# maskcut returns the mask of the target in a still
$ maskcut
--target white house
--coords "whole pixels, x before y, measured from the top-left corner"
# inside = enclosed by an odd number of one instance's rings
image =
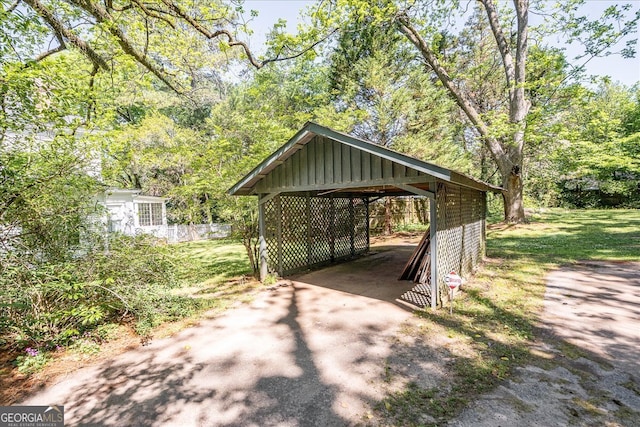
[[[99,201],[106,209],[103,219],[109,232],[120,232],[126,235],[134,235],[142,233],[152,234],[161,238],[167,238],[166,198],[141,195],[141,190],[109,189],[99,197]]]

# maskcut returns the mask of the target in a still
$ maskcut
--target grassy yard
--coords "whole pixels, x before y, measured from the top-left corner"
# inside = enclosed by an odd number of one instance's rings
[[[177,276],[182,285],[190,286],[200,284],[204,286],[210,286],[219,284],[231,278],[251,274],[251,270],[245,249],[239,242],[232,240],[206,240],[202,241],[183,243],[171,246],[175,262]]]
[[[420,413],[430,413],[442,423],[454,416],[478,394],[488,391],[512,374],[513,368],[529,363],[543,363],[530,350],[535,339],[545,291],[545,274],[559,266],[582,260],[640,261],[640,210],[557,210],[553,209],[530,216],[528,224],[516,225],[495,224],[488,227],[486,262],[455,300],[453,317],[445,310],[422,312],[420,325],[406,333],[423,335],[426,342],[434,334],[442,334],[452,340],[447,349],[453,355],[452,370],[454,375],[449,388],[421,389],[412,383],[404,390],[388,397],[380,406],[382,412],[395,423],[403,425],[420,425]],[[579,354],[579,350],[563,342],[561,348],[568,353]]]
[[[207,240],[184,243],[172,246],[172,256],[176,271],[176,277],[180,286],[173,291],[177,295],[187,296],[201,300],[203,309],[222,309],[239,300],[245,301],[251,297],[250,290],[259,286],[259,282],[251,276],[251,269],[245,249],[239,242],[232,240]]]
[[[132,324],[106,323],[79,337],[68,347],[50,351],[39,349],[38,356],[25,358],[23,352],[0,350],[0,401],[4,404],[16,402],[36,385],[43,385],[57,376],[72,372],[88,363],[111,359],[116,355],[153,337],[168,336],[187,326],[197,323],[204,311],[220,312],[238,301],[249,301],[261,284],[251,276],[251,269],[243,246],[238,242],[231,240],[213,240],[178,244],[166,247],[177,285],[171,292],[175,297],[169,301],[175,306],[169,318],[160,317],[150,324],[143,337],[134,333]],[[30,365],[16,363],[20,356]]]

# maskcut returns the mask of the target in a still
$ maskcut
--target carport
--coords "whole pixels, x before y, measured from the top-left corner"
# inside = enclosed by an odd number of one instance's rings
[[[473,271],[483,258],[485,249],[486,192],[501,189],[457,172],[413,158],[366,141],[309,122],[287,142],[261,163],[229,190],[230,195],[254,195],[258,197],[259,209],[259,225],[260,275],[262,280],[272,271],[284,276],[309,268],[352,258],[369,250],[369,204],[382,197],[414,195],[428,197],[430,202],[430,295],[439,296],[438,284],[443,282],[445,274],[453,270],[463,275]],[[429,298],[434,309],[437,305],[439,298]]]

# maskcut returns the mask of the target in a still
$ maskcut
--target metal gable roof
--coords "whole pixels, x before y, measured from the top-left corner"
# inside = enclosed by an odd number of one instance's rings
[[[322,136],[354,148],[393,162],[444,181],[484,191],[500,192],[504,189],[489,184],[466,175],[426,162],[422,161],[398,152],[317,124],[313,122],[307,122],[303,128],[295,134],[292,138],[263,161],[227,191],[231,195],[251,195],[256,184],[296,152],[302,148],[316,136]]]

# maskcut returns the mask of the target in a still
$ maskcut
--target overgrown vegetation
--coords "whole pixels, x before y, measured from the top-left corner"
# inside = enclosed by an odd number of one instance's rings
[[[112,338],[110,331],[118,324],[130,324],[140,336],[148,335],[154,327],[161,323],[189,316],[208,308],[223,306],[243,293],[250,281],[227,283],[232,279],[249,273],[250,269],[240,244],[232,241],[205,241],[169,246],[145,235],[134,237],[115,235],[109,241],[109,249],[92,251],[71,261],[26,264],[22,263],[9,264],[10,258],[3,258],[0,280],[0,345],[6,350],[26,349],[16,362],[21,372],[29,374],[42,367],[48,358],[46,353],[61,347],[79,348],[85,353],[104,341]]]
[[[445,310],[421,312],[424,322],[420,329],[412,330],[412,334],[424,334],[425,341],[434,334],[442,334],[454,340],[446,347],[453,357],[452,371],[455,375],[451,388],[423,389],[412,383],[403,390],[391,395],[379,405],[379,410],[397,425],[424,425],[422,414],[428,414],[437,420],[436,425],[442,424],[478,395],[491,389],[499,382],[510,377],[514,368],[536,359],[529,351],[534,339],[544,297],[546,273],[561,265],[583,260],[640,261],[640,213],[636,210],[551,210],[532,215],[529,224],[513,226],[498,224],[491,226],[488,232],[487,262],[474,278],[465,284],[461,293],[454,301],[454,312],[452,316]]]

